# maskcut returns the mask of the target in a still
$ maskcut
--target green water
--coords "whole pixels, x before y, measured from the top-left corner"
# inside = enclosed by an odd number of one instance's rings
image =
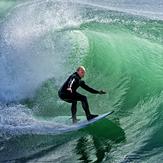
[[[108,1],[85,1],[81,2],[77,1],[55,1],[51,0],[47,1],[4,1],[0,0],[0,7],[0,90],[0,162],[56,162],[60,163],[85,162],[103,162],[107,163],[124,162],[161,162],[163,159],[162,107],[163,89],[162,90],[163,80],[162,74],[163,68],[163,48],[162,44],[163,36],[163,24],[162,1],[156,1],[154,5],[152,1],[147,2]],[[95,114],[102,114],[114,110],[115,112],[106,118],[84,128],[80,129],[73,126],[68,126],[56,122],[54,117],[61,116],[71,116],[71,105],[58,98],[58,90],[63,83],[81,64],[86,68],[86,74],[84,80],[89,86],[97,90],[103,90],[108,93],[104,95],[91,94],[79,87],[78,92],[87,96],[91,112]],[[78,102],[77,116],[83,116],[85,115],[80,102]]]

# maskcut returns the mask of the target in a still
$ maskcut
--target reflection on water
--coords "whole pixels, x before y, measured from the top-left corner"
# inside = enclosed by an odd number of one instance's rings
[[[76,154],[80,156],[78,159],[79,160],[85,163],[94,162],[94,163],[98,163],[106,159],[108,154],[112,147],[112,144],[116,143],[120,143],[120,142],[125,140],[125,134],[122,128],[121,129],[118,125],[107,119],[102,119],[102,120],[95,123],[83,129],[87,134],[84,136],[79,138],[77,141],[76,148],[75,146],[74,152],[76,152]]]
[[[123,130],[117,122],[115,123],[105,118],[90,125],[78,131],[56,135],[26,135],[15,138],[13,138],[13,143],[8,142],[10,145],[6,146],[11,149],[9,153],[11,161],[24,162],[32,163],[39,162],[54,162],[63,163],[61,162],[68,163],[76,162],[89,163],[99,163],[106,160],[107,161],[110,159],[109,154],[114,145],[125,141],[125,134]],[[19,148],[21,145],[21,152],[10,148],[16,143]],[[4,151],[3,154],[8,153]],[[22,142],[20,143],[17,142]],[[7,141],[6,144],[7,145]]]

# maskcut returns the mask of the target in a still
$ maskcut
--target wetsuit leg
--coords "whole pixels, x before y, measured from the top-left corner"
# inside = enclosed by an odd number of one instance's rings
[[[85,112],[87,117],[91,114],[90,113],[88,103],[86,98],[85,103],[83,100],[82,102],[82,106]]]
[[[73,122],[74,124],[77,120],[76,117],[77,105],[77,101],[76,101],[72,103],[71,110]]]
[[[89,105],[88,104],[87,97],[78,93],[79,92],[74,92],[72,93],[68,91],[64,91],[66,92],[62,92],[62,94],[59,94],[60,98],[65,101],[68,102],[69,102],[73,104],[73,107],[76,105],[72,103],[74,103],[77,101],[81,101],[82,102],[82,106],[86,114],[88,120],[88,116],[90,116]]]

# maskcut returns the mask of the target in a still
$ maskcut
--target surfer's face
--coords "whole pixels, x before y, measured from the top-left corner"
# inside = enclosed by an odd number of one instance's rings
[[[84,78],[85,74],[85,69],[84,68],[80,68],[78,72],[77,70],[77,72],[80,77],[80,78]]]

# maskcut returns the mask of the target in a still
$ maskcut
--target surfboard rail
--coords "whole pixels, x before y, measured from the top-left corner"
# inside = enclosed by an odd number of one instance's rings
[[[64,124],[70,126],[79,127],[83,127],[90,124],[100,120],[100,119],[104,118],[109,115],[113,113],[114,113],[114,111],[110,111],[110,112],[100,115],[88,121],[86,118],[86,116],[78,116],[79,120],[80,118],[81,120],[74,124],[73,125],[72,120],[72,119],[68,117],[70,116],[60,116],[55,118],[54,121],[58,123]]]

